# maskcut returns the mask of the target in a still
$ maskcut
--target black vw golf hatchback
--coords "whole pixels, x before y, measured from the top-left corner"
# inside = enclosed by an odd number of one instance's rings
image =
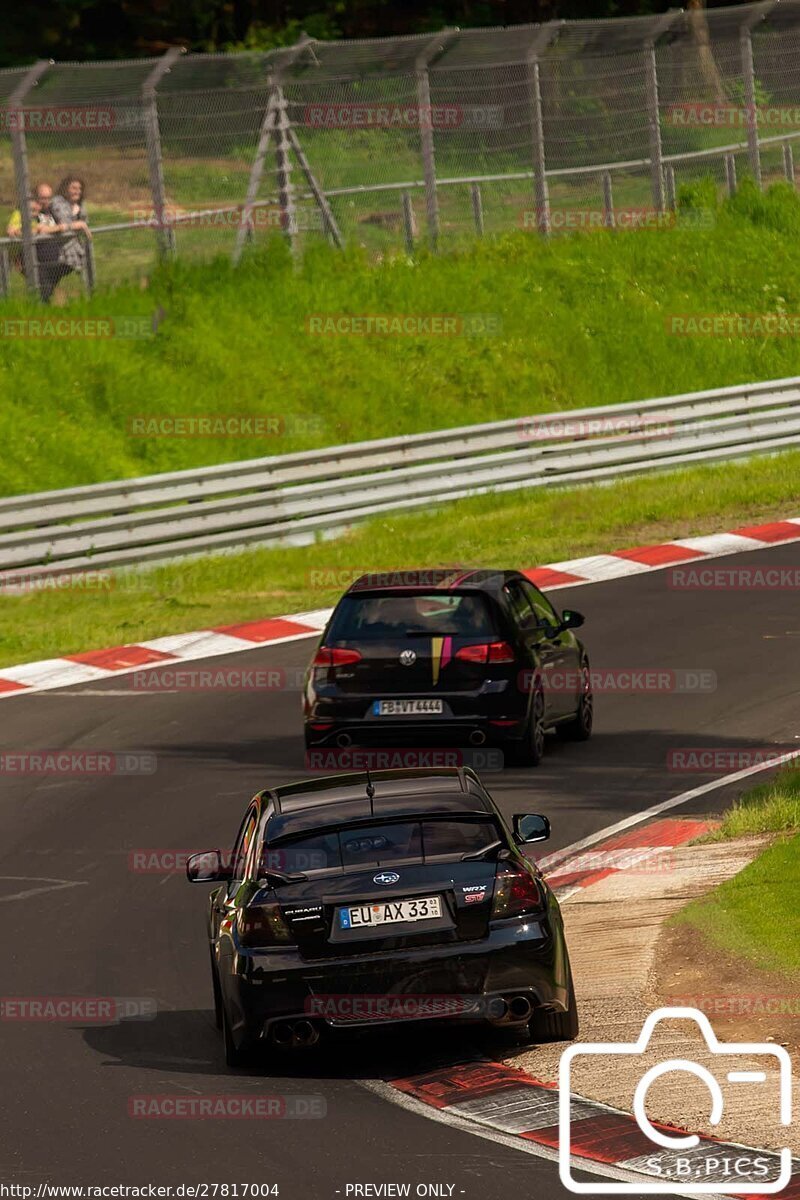
[[[544,751],[546,730],[554,729],[567,738],[584,741],[591,735],[593,710],[590,667],[586,649],[573,632],[585,619],[576,611],[557,612],[546,597],[520,572],[509,570],[433,570],[364,575],[339,600],[325,629],[306,676],[303,696],[306,748],[425,739],[440,745],[501,745],[508,759],[519,765],[537,765]]]
[[[387,1022],[432,1020],[488,1022],[538,1041],[568,1040],[577,1035],[577,1010],[559,904],[536,866],[523,855],[522,845],[549,837],[548,819],[537,814],[517,814],[510,829],[474,771],[444,767],[434,771],[400,770],[322,778],[259,792],[250,803],[229,857],[216,850],[193,855],[186,870],[191,881],[220,883],[210,897],[208,927],[214,1006],[229,1066],[244,1065],[257,1049],[305,1047],[344,1028],[385,1026]]]

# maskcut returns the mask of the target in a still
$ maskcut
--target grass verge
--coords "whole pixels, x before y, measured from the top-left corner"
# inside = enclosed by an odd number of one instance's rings
[[[692,926],[712,945],[746,959],[765,969],[791,975],[800,972],[800,909],[797,903],[797,880],[800,873],[800,832],[791,838],[778,840],[738,874],[703,897],[690,903],[673,919],[675,923]]]
[[[280,240],[252,253],[235,272],[224,259],[200,267],[181,260],[157,273],[146,291],[130,285],[77,301],[59,315],[109,319],[142,336],[20,337],[5,323],[0,338],[0,494],[30,492],[409,432],[655,396],[800,373],[800,338],[790,337],[677,335],[668,331],[668,318],[680,314],[800,313],[800,200],[787,185],[776,184],[764,196],[745,181],[734,199],[717,207],[713,190],[685,203],[706,202],[712,227],[694,224],[616,233],[601,230],[550,239],[521,231],[434,256],[397,253],[374,265],[358,246],[341,255],[321,245],[294,265]],[[479,314],[493,318],[492,333],[366,335],[311,333],[307,322],[314,314]],[[161,416],[273,416],[271,436],[167,436],[132,432],[134,418]],[[3,319],[42,317],[42,310],[21,299],[2,303]]]
[[[795,515],[800,499],[800,451],[738,463],[625,480],[609,486],[483,495],[415,515],[390,515],[355,529],[346,536],[309,547],[266,549],[175,564],[138,574],[127,573],[92,590],[78,577],[69,589],[0,596],[0,666],[273,615],[332,605],[354,577],[366,571],[459,563],[529,567],[550,562]]]
[[[715,947],[744,958],[767,970],[789,974],[800,972],[800,908],[797,903],[797,883],[800,871],[800,768],[792,763],[779,771],[771,780],[748,791],[727,810],[718,829],[702,841],[717,841],[775,832],[780,838],[737,875],[685,907],[673,919],[673,924],[690,926]]]
[[[760,785],[745,793],[725,813],[719,827],[702,841],[720,841],[772,832],[784,833],[800,829],[800,767],[792,764],[780,770],[770,782]]]

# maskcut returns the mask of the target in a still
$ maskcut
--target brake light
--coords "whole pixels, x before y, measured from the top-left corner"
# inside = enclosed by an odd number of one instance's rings
[[[495,882],[491,917],[500,919],[525,914],[541,913],[547,907],[543,891],[536,878],[523,868],[512,868],[498,873]]]
[[[312,663],[312,667],[336,667],[354,664],[362,659],[362,655],[358,650],[352,649],[320,647],[315,656]]]
[[[290,930],[281,913],[280,905],[273,903],[252,906],[240,909],[237,914],[236,924],[239,943],[246,947],[260,947],[293,944],[294,940]]]
[[[464,661],[476,663],[501,663],[514,662],[514,655],[512,647],[504,641],[489,643],[481,643],[462,647],[456,651],[455,658]]]

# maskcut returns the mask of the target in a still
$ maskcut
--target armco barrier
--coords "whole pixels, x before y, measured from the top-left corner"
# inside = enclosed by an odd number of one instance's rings
[[[537,487],[609,481],[622,476],[770,453],[800,445],[800,376],[787,379],[660,398],[637,403],[560,412],[262,458],[198,469],[0,499],[0,583],[106,567],[128,567],[255,545],[302,543],[383,512],[422,509],[470,495]]]

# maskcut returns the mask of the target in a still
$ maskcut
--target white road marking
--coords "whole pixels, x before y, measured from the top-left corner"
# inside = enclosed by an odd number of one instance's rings
[[[764,771],[770,770],[800,757],[800,749],[789,751],[769,761],[757,764],[719,778],[670,798],[638,812],[612,825],[606,827],[538,861],[538,865],[544,872],[551,871],[556,864],[562,864],[564,860],[614,835],[701,796]]]
[[[69,881],[49,879],[11,876],[0,876],[0,880],[11,880],[32,883],[36,882],[46,884],[46,886],[31,888],[9,895],[0,895],[0,902],[14,901],[50,891],[59,890],[79,886],[88,886],[88,881],[84,880],[80,881]]]

